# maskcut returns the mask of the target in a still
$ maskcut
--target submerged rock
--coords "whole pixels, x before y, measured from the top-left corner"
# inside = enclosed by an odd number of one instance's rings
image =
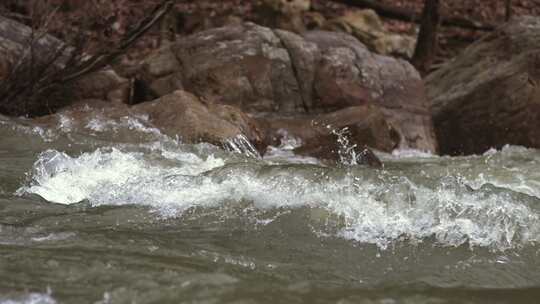
[[[504,25],[470,46],[458,57],[427,77],[427,90],[432,103],[434,122],[441,152],[445,154],[457,155],[461,154],[482,153],[493,147],[498,148],[508,144],[539,148],[540,144],[540,60],[540,17],[522,17]]]

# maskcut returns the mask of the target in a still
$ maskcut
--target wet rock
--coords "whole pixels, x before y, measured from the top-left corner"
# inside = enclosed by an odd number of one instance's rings
[[[251,142],[256,144],[261,142],[261,138],[258,132],[256,123],[239,109],[228,105],[214,104],[206,105],[198,98],[192,94],[184,91],[176,91],[154,101],[139,104],[132,107],[130,111],[136,115],[143,115],[148,116],[148,121],[153,125],[159,128],[163,133],[173,137],[177,136],[187,143],[206,142],[217,144],[221,144],[226,140],[242,134],[246,136]]]
[[[318,158],[339,161],[343,153],[343,149],[355,147],[358,154],[366,147],[370,147],[384,151],[391,151],[398,146],[400,138],[396,131],[388,124],[382,111],[371,105],[350,107],[330,113],[317,115],[311,114],[289,117],[268,117],[258,118],[260,122],[267,132],[266,136],[269,140],[269,144],[276,145],[280,142],[282,135],[286,134],[300,140],[303,144],[294,151],[301,155],[313,156]]]
[[[427,77],[427,90],[432,103],[435,128],[442,153],[452,155],[481,153],[492,147],[499,148],[506,144],[521,145],[540,148],[540,51],[540,17],[523,17],[514,20],[496,30],[470,46],[458,57]]]
[[[319,31],[307,32],[301,36],[287,31],[270,29],[250,23],[240,25],[224,27],[198,33],[160,50],[160,54],[148,58],[145,64],[147,84],[161,94],[178,89],[186,90],[203,99],[218,104],[232,105],[252,114],[275,113],[291,116],[301,116],[307,114],[334,112],[349,107],[364,106],[382,113],[381,117],[399,139],[399,147],[436,152],[436,144],[431,123],[430,112],[422,81],[414,68],[405,61],[372,53],[354,37],[348,34]],[[387,150],[396,145],[376,144]],[[163,64],[163,58],[169,58],[170,64]]]
[[[400,140],[399,148],[410,148],[434,152],[438,150],[433,131],[428,101],[425,94],[425,88],[419,74],[408,62],[398,59],[372,53],[352,36],[342,33],[315,31],[306,34],[305,39],[316,44],[321,52],[314,83],[314,108],[330,111],[353,106],[372,105],[383,113],[386,121],[399,136]]]
[[[160,130],[160,132],[173,138],[179,138],[186,143],[206,142],[220,145],[229,139],[243,135],[257,147],[261,147],[262,138],[257,122],[234,106],[219,104],[206,104],[191,93],[179,90],[153,101],[130,106],[122,103],[113,103],[109,101],[96,99],[85,99],[74,103],[55,114],[34,119],[37,124],[51,127],[59,124],[64,117],[69,118],[70,128],[74,131],[86,129],[96,120],[110,124],[130,118],[137,119],[149,128],[154,127]]]
[[[74,102],[53,114],[34,118],[32,121],[37,125],[48,128],[66,128],[70,131],[76,133],[84,132],[85,128],[87,131],[94,122],[98,121],[118,121],[123,117],[127,117],[129,114],[129,108],[126,104],[120,103],[113,103],[109,101],[101,99],[93,99],[82,99]]]

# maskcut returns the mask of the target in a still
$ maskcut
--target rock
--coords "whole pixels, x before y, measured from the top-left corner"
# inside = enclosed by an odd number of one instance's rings
[[[260,4],[256,7],[255,11],[258,16],[257,19],[261,21],[263,25],[273,28],[277,28],[294,32],[301,33],[306,30],[303,15],[308,12],[311,6],[311,0],[262,0]]]
[[[155,101],[138,104],[132,107],[131,112],[137,115],[147,115],[150,123],[158,128],[165,134],[172,137],[177,136],[187,143],[207,142],[215,144],[221,144],[228,139],[244,134],[251,142],[256,144],[261,142],[261,138],[256,127],[256,123],[238,109],[234,107],[226,105],[212,105],[208,106],[202,103],[197,97],[190,93],[183,91],[176,91]]]
[[[291,61],[291,67],[298,84],[300,99],[302,103],[303,110],[308,111],[313,108],[314,92],[314,84],[317,67],[321,54],[320,50],[316,44],[308,41],[299,36],[287,31],[276,30],[275,33],[281,41],[289,56]]]
[[[265,138],[263,137],[262,130],[256,120],[255,120],[242,111],[236,107],[228,105],[218,104],[212,104],[214,103],[208,105],[209,111],[224,121],[237,127],[241,131],[235,135],[244,135],[258,150],[263,151],[266,147],[264,142]]]
[[[251,112],[265,111],[296,112],[304,107],[299,91],[299,86],[292,69],[290,57],[279,38],[271,29],[248,23],[244,25],[219,28],[198,33],[182,40],[173,46],[173,50],[182,67],[181,72],[184,88],[189,91],[208,100],[234,105]]]
[[[180,69],[180,64],[176,58],[176,56],[171,51],[169,47],[165,46],[152,53],[149,57],[145,59],[144,68],[145,75],[147,79],[153,79],[172,74]]]
[[[198,33],[161,50],[159,56],[149,57],[145,64],[148,85],[156,91],[167,93],[176,89],[183,89],[211,103],[232,105],[248,113],[279,113],[290,116],[299,116],[333,112],[350,107],[365,106],[381,113],[385,122],[399,137],[399,147],[417,149],[436,152],[437,148],[431,122],[429,104],[426,98],[422,80],[416,70],[405,61],[372,53],[354,37],[345,33],[317,31],[308,32],[301,36],[287,31],[273,30],[250,23],[240,25],[224,27]],[[175,67],[163,73],[152,65]],[[395,144],[377,144],[385,149],[391,149]],[[169,58],[169,66],[156,58]]]
[[[36,64],[45,64],[50,62],[52,58],[58,56],[57,52],[65,46],[63,42],[56,38],[50,35],[40,35],[40,39],[31,39],[33,32],[31,28],[19,22],[0,16],[0,56],[2,60],[14,65],[23,54],[30,55],[28,50],[32,47]],[[60,56],[55,62],[61,65],[67,60],[67,56]],[[66,55],[70,49],[68,47],[65,51]]]
[[[182,36],[189,35],[201,31],[207,30],[218,27],[241,24],[246,16],[240,15],[235,15],[235,12],[227,11],[220,11],[211,5],[205,8],[199,7],[199,9],[193,10],[187,10],[179,8],[175,9],[177,30]],[[236,14],[241,13],[242,9],[240,7],[240,11],[236,12]]]
[[[83,99],[71,103],[54,114],[33,118],[33,122],[43,127],[52,128],[67,128],[71,132],[75,134],[90,130],[91,126],[98,129],[102,127],[96,125],[96,122],[117,121],[129,115],[129,109],[127,105],[122,103],[111,103],[110,101],[99,99]]]
[[[70,127],[74,133],[87,128],[97,119],[104,122],[111,121],[118,122],[131,117],[142,118],[141,122],[149,127],[154,127],[159,129],[161,133],[173,138],[179,137],[185,143],[209,142],[220,146],[229,139],[235,138],[239,135],[243,135],[257,147],[261,148],[262,138],[257,122],[237,108],[229,105],[213,104],[206,105],[190,93],[183,91],[175,91],[156,100],[135,105],[131,107],[125,104],[96,99],[86,99],[75,102],[57,113],[35,119],[36,123],[47,126],[52,126],[60,124],[63,116],[70,118]]]
[[[111,69],[103,70],[91,73],[78,79],[72,84],[73,98],[75,100],[90,99],[103,99],[121,103],[127,103],[129,87],[129,82],[128,80],[117,75],[115,71]]]
[[[268,8],[274,11],[279,12],[286,14],[298,12],[304,12],[309,10],[311,6],[311,0],[262,0],[263,4]]]
[[[353,35],[366,45],[372,50],[380,54],[391,55],[395,55],[407,58],[411,58],[413,54],[416,42],[415,38],[407,36],[395,34],[388,31],[379,17],[376,12],[370,9],[363,10],[352,10],[346,11],[344,15],[328,22],[326,26],[327,29],[343,31]]]
[[[154,99],[153,97],[157,97],[166,95],[171,93],[175,91],[175,90],[179,90],[183,89],[181,77],[178,73],[174,73],[157,79],[150,84],[146,89],[150,91],[144,95],[146,96],[139,101],[146,101]]]
[[[339,160],[339,153],[342,148],[343,140],[348,140],[351,146],[356,145],[359,149],[367,146],[384,151],[391,151],[397,147],[400,139],[398,134],[387,122],[385,116],[380,109],[372,105],[364,105],[360,106],[350,107],[330,113],[317,115],[313,114],[289,117],[259,117],[260,124],[265,128],[269,144],[277,145],[283,133],[298,139],[302,142],[302,146],[294,150],[299,154],[312,156],[323,159]]]
[[[303,22],[308,30],[318,30],[323,29],[327,21],[325,17],[321,13],[313,11],[308,11],[310,12],[305,12],[303,15]]]
[[[351,36],[343,33],[337,33],[318,31],[306,33],[305,39],[316,44],[321,52],[314,83],[315,96],[313,107],[317,109],[324,109],[331,111],[347,107],[371,104],[381,110],[387,122],[400,137],[399,147],[416,149],[433,152],[437,152],[437,145],[434,134],[431,120],[429,103],[426,97],[423,82],[418,73],[409,63],[403,60],[371,53],[367,48]]]
[[[388,35],[383,35],[373,41],[373,48],[377,53],[381,54],[390,55],[403,58],[405,59],[409,59],[413,56],[416,44],[416,39],[412,37],[396,34],[386,34]]]
[[[443,154],[457,155],[483,152],[493,147],[499,148],[506,144],[512,144],[540,148],[540,52],[540,17],[522,17],[504,25],[470,46],[458,57],[427,77],[427,91],[432,104],[435,128],[440,145],[440,149]]]

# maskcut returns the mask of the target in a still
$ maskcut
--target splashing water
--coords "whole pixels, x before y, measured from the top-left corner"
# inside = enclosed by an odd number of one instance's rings
[[[353,166],[366,163],[366,157],[369,157],[369,151],[365,149],[359,153],[357,144],[353,144],[350,139],[350,131],[348,127],[345,127],[339,130],[335,129],[331,129],[331,134],[335,135],[338,146],[338,150],[339,162],[344,165],[349,166]],[[332,128],[329,125],[328,128]]]
[[[250,157],[260,159],[261,155],[245,135],[240,134],[223,142],[223,146],[225,150]]]
[[[141,153],[126,153],[114,148],[84,154],[75,158],[54,150],[43,153],[35,164],[30,184],[17,190],[20,195],[27,193],[37,194],[50,201],[66,204],[87,200],[93,205],[141,204],[153,207],[164,216],[176,216],[191,207],[210,207],[230,202],[251,201],[258,208],[296,208],[301,207],[322,208],[345,219],[344,226],[340,228],[339,236],[365,243],[373,243],[384,249],[394,241],[402,239],[417,240],[433,237],[442,245],[456,246],[466,243],[471,245],[505,249],[536,241],[540,231],[540,221],[537,213],[521,202],[523,198],[490,186],[485,186],[471,192],[465,182],[445,175],[429,178],[438,181],[434,187],[424,182],[414,181],[406,176],[396,178],[387,174],[377,175],[372,171],[361,170],[337,174],[333,169],[320,167],[308,168],[283,167],[263,164],[227,163],[212,156],[203,159],[193,156],[191,161],[179,161],[172,166],[162,166],[147,159]]]
[[[441,303],[468,302],[476,304],[491,304],[495,298],[501,303],[530,303],[539,287],[540,189],[540,151],[512,146],[469,157],[440,157],[419,151],[395,151],[391,154],[377,153],[386,162],[383,170],[357,165],[362,159],[348,137],[347,130],[336,130],[342,163],[352,166],[334,166],[294,155],[294,148],[301,142],[284,134],[281,145],[271,148],[262,159],[244,136],[223,144],[227,151],[210,144],[189,145],[168,137],[152,127],[144,117],[111,119],[94,115],[89,121],[80,121],[61,116],[57,125],[49,128],[25,122],[22,127],[0,117],[0,263],[0,303],[162,303],[183,300],[187,302],[241,302],[249,299],[274,304],[276,297],[290,302]],[[39,293],[48,285],[55,293]]]
[[[263,158],[267,161],[280,163],[281,162],[301,164],[310,164],[321,165],[321,161],[314,157],[296,155],[293,150],[303,145],[302,140],[293,136],[289,134],[286,130],[281,129],[276,132],[280,137],[280,142],[279,146],[268,146]]]

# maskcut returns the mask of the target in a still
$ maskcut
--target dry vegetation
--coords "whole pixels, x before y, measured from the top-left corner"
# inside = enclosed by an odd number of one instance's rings
[[[156,22],[154,8],[164,4],[164,0],[5,0],[0,3],[0,15],[28,25],[32,30],[31,38],[20,58],[11,62],[9,77],[0,84],[0,112],[15,115],[28,114],[33,115],[49,113],[69,99],[68,90],[63,90],[73,80],[82,75],[110,64],[128,64],[141,58],[160,45],[164,29],[158,26],[150,27]],[[216,1],[212,0],[170,0],[173,6],[174,22],[171,26],[172,35],[180,36],[227,23],[232,19],[260,22],[260,16],[257,11],[260,1],[235,0]],[[486,24],[496,25],[505,21],[505,0],[455,0],[441,2],[441,14],[445,16],[457,16]],[[437,54],[436,64],[456,55],[461,49],[480,37],[485,32],[457,27],[441,27],[439,33],[440,47]],[[347,10],[354,9],[340,1],[312,0],[312,9],[328,19],[341,15]],[[514,15],[534,14],[540,16],[540,0],[512,0],[512,11]],[[425,0],[380,0],[381,4],[403,9],[420,15]],[[391,31],[416,35],[418,26],[410,22],[385,19],[385,24]],[[47,53],[36,54],[35,42],[49,34],[66,43],[59,44]],[[128,46],[136,46],[127,51]],[[139,39],[143,33],[148,34]]]
[[[145,13],[119,25],[117,20],[104,13],[109,12],[114,6],[100,6],[98,2],[89,1],[76,7],[79,15],[65,13],[64,10],[70,11],[62,5],[56,5],[56,1],[35,1],[28,1],[26,6],[20,7],[21,2],[7,3],[3,11],[5,16],[10,17],[26,24],[30,28],[23,28],[4,20],[10,35],[22,42],[18,45],[14,44],[14,48],[19,49],[19,56],[9,61],[7,74],[0,84],[0,113],[12,115],[40,115],[50,113],[70,101],[70,85],[79,78],[113,63],[118,58],[146,32],[169,10],[171,1],[161,1]]]

